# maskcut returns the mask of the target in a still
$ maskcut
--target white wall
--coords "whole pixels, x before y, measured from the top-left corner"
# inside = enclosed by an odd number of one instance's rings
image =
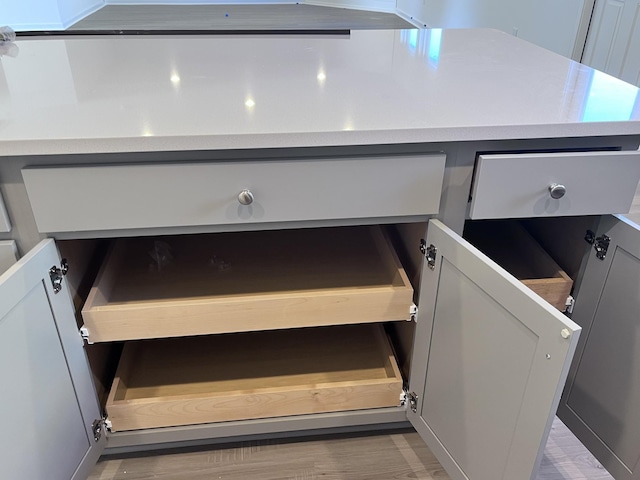
[[[17,31],[32,30],[55,29],[61,28],[61,22],[57,0],[0,0],[0,25],[7,25]]]
[[[147,4],[160,5],[160,4],[167,5],[176,5],[183,4],[187,5],[206,4],[279,4],[300,3],[304,3],[304,0],[105,0],[105,4],[116,4],[139,5]]]
[[[496,28],[511,34],[517,31],[517,36],[568,57],[572,56],[585,0],[397,0],[397,9],[400,14],[408,18],[413,18],[414,22],[431,27],[454,28],[481,27]]]
[[[57,0],[61,21],[65,28],[70,25],[78,21],[91,13],[95,12],[105,4],[105,0]]]
[[[95,11],[104,5],[104,0],[0,0],[0,25],[7,25],[17,31],[38,30],[58,30],[63,29],[87,15]]]

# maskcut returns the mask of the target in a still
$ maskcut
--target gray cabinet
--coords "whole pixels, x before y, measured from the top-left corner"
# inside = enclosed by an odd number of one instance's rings
[[[86,477],[105,445],[106,440],[102,427],[94,423],[101,415],[82,341],[78,336],[75,324],[73,307],[67,289],[55,293],[48,271],[60,263],[54,241],[47,240],[42,242],[0,277],[0,380],[4,386],[2,395],[0,448],[4,479],[81,479]],[[97,441],[94,429],[98,430],[100,437]]]
[[[621,217],[604,217],[596,233],[597,237],[607,236],[609,240],[606,254],[601,260],[593,250],[589,258],[572,317],[584,330],[561,402],[558,415],[618,480],[640,480],[640,369],[640,249],[640,231],[636,225]]]
[[[432,269],[426,261],[422,271],[421,304],[413,356],[410,389],[417,396],[415,407],[409,411],[409,419],[453,478],[482,480],[535,478],[564,380],[579,336],[580,328],[440,222],[431,220],[426,243],[437,248]]]

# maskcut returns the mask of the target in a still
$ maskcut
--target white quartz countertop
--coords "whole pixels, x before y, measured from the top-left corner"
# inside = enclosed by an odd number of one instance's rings
[[[122,36],[19,38],[16,42],[17,56],[0,56],[0,156],[78,153],[162,151],[347,145],[640,134],[640,96],[637,88],[504,33],[491,30],[432,30],[353,30],[350,35],[306,35]]]

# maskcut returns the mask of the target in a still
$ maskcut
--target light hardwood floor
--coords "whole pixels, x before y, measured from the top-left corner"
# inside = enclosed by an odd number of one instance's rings
[[[144,480],[148,479],[185,480],[211,479],[240,480],[310,480],[314,479],[335,480],[386,480],[397,479],[450,480],[450,478],[415,431],[404,430],[390,433],[353,436],[343,435],[291,440],[246,442],[234,445],[194,448],[143,454],[103,458],[96,466],[89,480]],[[564,425],[556,418],[545,452],[537,480],[612,480],[612,478],[584,448]]]

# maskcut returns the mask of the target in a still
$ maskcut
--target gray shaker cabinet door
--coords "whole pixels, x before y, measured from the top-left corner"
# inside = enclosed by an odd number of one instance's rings
[[[453,479],[490,480],[523,480],[535,477],[579,335],[580,328],[439,221],[430,220],[425,244],[437,246],[435,268],[423,266],[419,311],[409,389],[417,395],[415,411],[409,407],[408,418]]]
[[[640,227],[622,218],[607,216],[602,219],[596,235],[607,235],[611,240],[604,260],[597,259],[594,249],[589,257],[572,317],[584,329],[558,412],[559,416],[617,480],[640,480]]]
[[[0,396],[0,463],[2,467],[2,479],[54,480],[85,479],[105,444],[105,434],[99,442],[94,441],[91,424],[101,414],[81,338],[77,330],[71,298],[65,285],[60,293],[55,295],[48,272],[51,267],[61,263],[53,240],[45,240],[0,276],[0,381],[2,385]]]

